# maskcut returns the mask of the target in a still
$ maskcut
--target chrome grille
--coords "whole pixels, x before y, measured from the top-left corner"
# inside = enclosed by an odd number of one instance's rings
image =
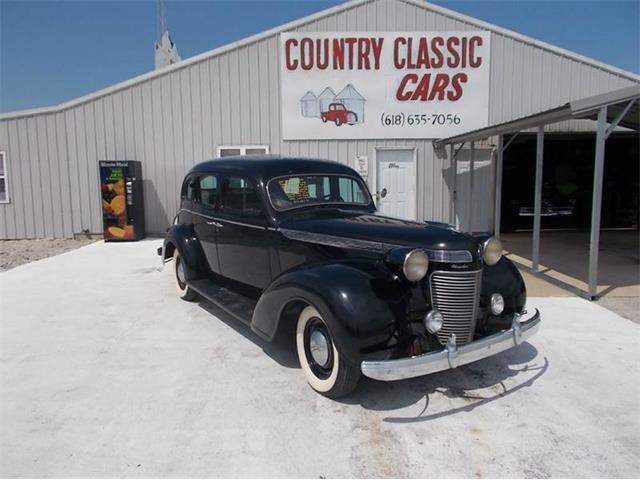
[[[438,340],[445,345],[451,333],[456,335],[456,343],[460,345],[471,341],[476,318],[479,300],[481,276],[481,270],[469,272],[437,271],[431,274],[430,283],[433,307],[441,312],[443,316],[443,326],[437,333]]]

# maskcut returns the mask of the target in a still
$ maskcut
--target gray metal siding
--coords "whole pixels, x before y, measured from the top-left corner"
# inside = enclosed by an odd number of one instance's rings
[[[196,162],[215,157],[218,145],[267,144],[272,153],[329,158],[352,164],[356,155],[368,155],[373,170],[374,147],[411,146],[416,148],[418,164],[418,217],[452,222],[453,173],[447,156],[433,150],[430,140],[357,140],[282,141],[280,121],[279,37],[275,34],[268,37],[87,101],[60,112],[0,120],[0,149],[7,151],[11,204],[0,204],[0,238],[67,237],[85,230],[101,232],[101,214],[97,166],[99,160],[141,160],[143,165],[147,231],[161,234],[170,223],[178,207],[178,192],[183,175]],[[493,32],[491,45],[490,123],[501,122],[558,105],[567,101],[633,84],[629,78],[499,33]],[[476,30],[480,28],[465,21],[399,0],[373,0],[308,22],[295,28],[300,31],[373,31]],[[557,124],[550,131],[594,130],[592,121]]]

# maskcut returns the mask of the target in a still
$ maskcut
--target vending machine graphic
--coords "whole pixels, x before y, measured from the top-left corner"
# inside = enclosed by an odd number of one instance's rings
[[[127,241],[138,240],[145,237],[144,213],[141,162],[137,161],[99,161],[101,198],[103,218],[103,232],[105,241]]]

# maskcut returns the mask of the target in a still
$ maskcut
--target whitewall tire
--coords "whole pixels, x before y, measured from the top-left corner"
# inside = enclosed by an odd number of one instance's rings
[[[176,248],[173,255],[174,273],[176,287],[179,297],[188,302],[197,298],[197,293],[187,285],[186,280],[185,269],[183,261],[179,253],[177,248]]]
[[[309,384],[315,391],[331,398],[336,398],[346,395],[355,389],[361,372],[356,368],[346,363],[337,348],[325,323],[317,309],[312,306],[307,306],[301,312],[298,319],[296,331],[296,346],[301,367]]]

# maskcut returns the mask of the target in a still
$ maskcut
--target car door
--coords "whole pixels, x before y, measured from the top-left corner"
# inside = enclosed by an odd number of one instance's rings
[[[218,177],[212,173],[210,174],[202,174],[194,178],[193,186],[194,198],[192,205],[194,230],[203,250],[210,268],[213,273],[220,273],[220,267],[217,246],[217,227],[218,223],[215,217],[220,208],[219,192],[218,187]]]
[[[270,256],[269,249],[270,240],[268,236],[267,222],[265,210],[255,185],[252,181],[236,176],[226,176],[220,178],[220,195],[222,206],[217,218],[220,225],[217,230],[217,246],[221,272],[224,277],[261,289],[266,288],[271,281]]]

